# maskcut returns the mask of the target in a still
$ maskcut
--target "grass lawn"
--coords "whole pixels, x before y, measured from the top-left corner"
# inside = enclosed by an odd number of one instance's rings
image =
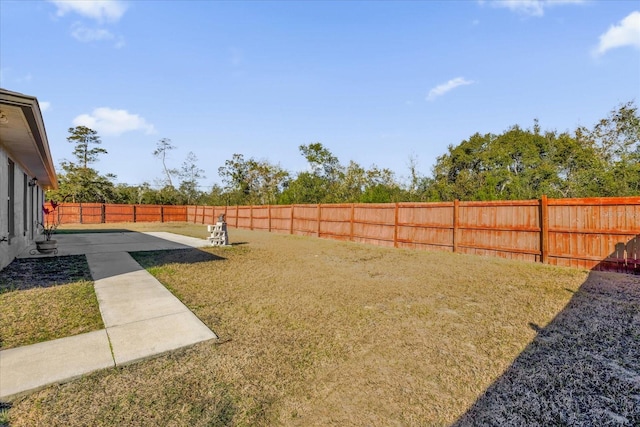
[[[585,407],[603,410],[591,413],[589,420],[634,422],[640,411],[640,403],[631,396],[640,395],[640,367],[635,356],[640,350],[640,279],[632,276],[589,272],[505,260],[444,253],[401,250],[310,238],[230,229],[231,248],[208,248],[202,250],[225,259],[208,261],[195,250],[134,253],[134,257],[198,315],[221,338],[220,342],[207,342],[129,366],[105,370],[64,385],[53,386],[11,403],[9,417],[12,426],[55,425],[74,426],[239,425],[336,426],[389,425],[428,426],[473,425],[476,418],[501,425],[509,402],[520,402],[511,414],[523,409],[525,424],[543,423],[545,407],[535,396],[544,396],[544,386],[567,391],[560,402],[571,403],[571,398],[586,393]],[[116,224],[111,228],[178,232],[204,238],[205,226],[174,224]],[[556,422],[585,420],[563,417],[563,406],[550,397],[549,410]],[[588,401],[594,388],[607,395]],[[569,416],[582,410],[568,405]],[[573,366],[582,368],[574,375]]]
[[[62,257],[16,260],[0,272],[0,346],[1,350],[69,336],[104,328],[85,256]]]

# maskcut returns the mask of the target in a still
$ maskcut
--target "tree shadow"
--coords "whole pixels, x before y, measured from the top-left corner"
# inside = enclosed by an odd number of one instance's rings
[[[613,259],[617,268],[626,272],[637,271],[637,257],[629,257],[628,247],[637,250],[638,237],[625,244],[616,246],[616,251],[594,269],[564,309],[544,328],[530,322],[529,326],[537,332],[537,336],[516,359],[512,364],[453,425],[457,427],[470,426],[605,425],[640,426],[640,276],[601,271],[612,268]],[[624,245],[625,262],[621,263],[621,250]]]

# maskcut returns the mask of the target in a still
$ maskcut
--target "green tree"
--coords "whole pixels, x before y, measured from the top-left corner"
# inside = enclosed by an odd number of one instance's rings
[[[253,203],[262,204],[276,204],[279,196],[283,190],[288,184],[290,175],[289,172],[277,165],[272,164],[266,161],[260,161],[253,164],[254,178],[257,182],[257,190],[254,194],[258,197],[253,199]]]
[[[180,205],[184,203],[184,198],[181,192],[172,185],[166,185],[153,193],[152,202],[153,204],[172,205]]]
[[[594,197],[639,195],[640,191],[640,121],[637,108],[633,102],[620,105],[591,129],[579,126],[573,134],[552,132],[541,133],[539,124],[535,120],[533,130],[524,130],[516,125],[500,135],[489,134],[483,135],[475,134],[457,146],[450,146],[447,153],[439,157],[433,169],[433,177],[429,182],[425,192],[428,200],[454,200],[533,199],[545,194],[551,197]]]
[[[195,202],[201,197],[201,193],[199,190],[199,180],[206,178],[204,174],[204,170],[198,167],[197,162],[198,161],[197,157],[193,152],[189,152],[179,171],[179,175],[182,180],[179,189],[183,196],[186,204],[190,204]]]
[[[280,196],[278,200],[278,204],[299,204],[312,203],[314,204],[326,202],[330,199],[328,195],[331,194],[331,189],[326,186],[326,180],[319,176],[309,172],[300,172],[296,178],[289,183]]]
[[[143,184],[137,185],[117,184],[114,189],[115,191],[115,198],[114,203],[127,204],[147,204],[152,203],[155,198],[154,192],[149,183],[145,182]]]
[[[340,181],[336,183],[333,195],[336,202],[349,203],[359,202],[360,198],[367,186],[367,172],[364,168],[354,161],[350,161],[341,177]]]
[[[609,115],[598,122],[591,131],[580,130],[585,134],[588,141],[595,146],[605,170],[603,182],[617,196],[628,196],[640,194],[640,117],[636,104],[631,101],[620,105],[609,113]]]
[[[433,177],[426,191],[428,200],[506,200],[539,198],[543,193],[553,197],[561,197],[569,192],[567,178],[574,175],[576,166],[585,164],[588,153],[575,151],[579,146],[576,141],[566,134],[559,136],[554,132],[540,133],[536,122],[533,131],[514,126],[500,135],[488,134],[482,135],[476,134],[456,147],[450,146],[447,153],[439,157],[433,169]],[[566,163],[572,158],[577,164]],[[566,157],[570,152],[575,156]]]
[[[107,154],[107,150],[98,146],[102,143],[100,138],[95,130],[89,128],[84,126],[79,126],[67,129],[70,134],[67,138],[68,142],[75,144],[73,154],[76,158],[78,163],[77,164],[86,169],[88,165],[97,161],[100,154]]]
[[[409,181],[406,186],[408,193],[409,193],[408,198],[412,201],[417,201],[420,197],[421,191],[420,191],[424,178],[418,170],[418,160],[417,155],[411,154],[408,159],[409,177]]]
[[[308,162],[312,173],[315,175],[323,178],[329,182],[337,182],[342,176],[343,172],[343,168],[340,164],[338,158],[320,143],[317,142],[306,145],[300,145],[299,150]]]
[[[110,174],[101,175],[89,165],[98,161],[98,155],[108,153],[105,149],[96,146],[102,143],[96,131],[83,126],[68,129],[70,135],[66,140],[76,144],[73,154],[78,163],[65,160],[61,162],[60,166],[63,172],[58,176],[59,188],[47,195],[52,200],[67,200],[73,202],[113,202],[116,198],[116,193],[113,181],[116,175]]]
[[[231,159],[225,161],[225,165],[219,168],[218,172],[225,186],[225,192],[229,204],[275,204],[280,193],[288,185],[289,173],[278,165],[274,165],[265,160],[259,161],[252,158],[247,159],[241,154],[234,154]]]
[[[229,205],[230,200],[223,187],[217,184],[214,184],[208,193],[204,194],[202,198],[201,203],[206,205],[219,206]]]
[[[286,204],[291,203],[332,203],[341,201],[339,194],[339,183],[344,177],[344,169],[335,155],[325,147],[320,142],[299,146],[300,152],[309,164],[309,171],[298,173],[297,177],[289,183],[288,187],[284,190],[280,199],[280,203]]]
[[[395,180],[394,173],[388,169],[381,169],[374,165],[367,170],[354,161],[350,161],[339,181],[335,185],[335,189],[331,196],[334,198],[335,202],[342,203],[374,202],[379,203],[390,201],[394,201],[400,197],[401,193],[399,184]]]
[[[92,202],[111,203],[116,201],[116,191],[112,180],[116,178],[113,174],[101,175],[92,168],[88,168],[80,167],[71,162],[63,161],[60,166],[63,171],[58,177],[59,188],[48,193],[48,198],[52,200],[64,200],[75,203],[88,203]]]
[[[396,181],[394,172],[386,168],[381,169],[374,165],[370,169],[366,171],[366,182],[364,190],[360,197],[359,202],[370,203],[382,203],[399,202],[409,198],[409,194],[401,188],[400,184]]]

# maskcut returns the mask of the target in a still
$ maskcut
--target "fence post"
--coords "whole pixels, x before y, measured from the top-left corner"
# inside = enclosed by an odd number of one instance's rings
[[[294,204],[291,205],[290,216],[290,235],[293,235],[293,231],[294,215]]]
[[[549,228],[548,205],[548,200],[546,195],[542,195],[540,202],[540,240],[541,262],[548,265],[549,248],[548,233]]]
[[[321,220],[321,204],[318,204],[317,207],[317,237],[320,237],[320,233],[321,225],[320,226]]]
[[[394,222],[394,230],[393,243],[395,248],[399,247],[398,246],[398,230],[399,210],[399,203],[395,203]]]
[[[136,223],[137,221],[137,205],[134,204],[133,207],[133,222]]]
[[[355,204],[353,203],[351,203],[351,207],[350,226],[350,240],[353,241],[354,241],[354,229],[355,209]]]
[[[83,224],[83,214],[82,203],[80,203],[79,206],[79,214],[80,224]]]
[[[271,206],[269,203],[268,208],[268,232],[271,232],[271,225],[272,221],[271,210]]]
[[[454,253],[458,251],[459,235],[458,237],[459,217],[459,200],[455,198],[453,208],[453,251]]]
[[[239,212],[238,205],[236,205],[235,220],[235,227],[237,230],[238,226],[238,222]]]
[[[163,223],[164,221],[164,205],[161,205],[160,208],[160,222]]]
[[[102,204],[101,205],[101,223],[106,223],[106,207],[104,203]]]

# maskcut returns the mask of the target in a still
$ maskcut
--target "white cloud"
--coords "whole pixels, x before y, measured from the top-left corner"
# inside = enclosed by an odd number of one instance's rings
[[[116,49],[125,46],[124,37],[115,35],[108,30],[103,28],[90,28],[78,22],[72,25],[71,34],[78,41],[85,43],[104,41],[114,41]]]
[[[81,22],[75,22],[71,27],[71,35],[78,41],[85,43],[100,41],[114,41],[115,48],[120,48],[125,45],[123,37],[114,35],[110,30],[103,28],[106,23],[110,23],[117,22],[124,14],[127,9],[127,4],[120,0],[47,0],[56,6],[57,10],[57,16],[63,16],[69,13],[74,13],[83,18],[88,18],[97,21],[100,26],[96,28]]]
[[[72,36],[78,40],[85,43],[90,42],[96,41],[113,40],[115,37],[111,32],[105,29],[97,28],[90,28],[85,26],[80,23],[75,23],[72,27]]]
[[[41,101],[40,103],[39,101],[40,110],[43,112],[48,111],[51,107],[51,103],[47,101]]]
[[[614,25],[610,27],[608,31],[599,36],[599,45],[591,52],[595,56],[599,56],[611,49],[626,46],[630,46],[640,48],[640,11],[634,11],[624,18],[619,25]]]
[[[57,16],[63,16],[72,12],[88,18],[96,20],[100,22],[107,21],[112,22],[116,22],[123,16],[127,9],[127,4],[119,0],[48,0],[57,7]]]
[[[494,0],[490,2],[491,7],[502,8],[506,8],[514,12],[526,15],[540,17],[544,15],[545,8],[566,4],[577,4],[584,3],[584,0]],[[484,0],[479,3],[484,4]]]
[[[430,90],[426,99],[431,101],[457,87],[465,85],[469,85],[474,83],[473,81],[467,80],[462,77],[457,77],[437,86]]]
[[[76,117],[73,121],[74,126],[85,126],[95,130],[99,133],[105,135],[119,136],[123,133],[133,131],[142,131],[148,134],[154,134],[156,131],[152,124],[147,123],[145,119],[136,114],[131,114],[125,110],[112,109],[107,107],[101,107],[93,110],[92,114],[83,114]]]

